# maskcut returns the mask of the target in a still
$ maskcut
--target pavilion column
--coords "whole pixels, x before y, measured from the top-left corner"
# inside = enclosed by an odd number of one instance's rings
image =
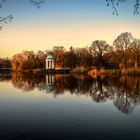
[[[52,69],[54,69],[54,61],[52,61]]]
[[[46,69],[49,69],[49,64],[50,66],[48,59],[46,62]]]

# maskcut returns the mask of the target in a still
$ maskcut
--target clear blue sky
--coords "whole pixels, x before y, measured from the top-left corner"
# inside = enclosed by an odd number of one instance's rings
[[[56,45],[62,45],[68,48],[71,46],[78,47],[82,47],[89,46],[93,40],[98,39],[105,40],[109,43],[112,44],[113,41],[120,33],[128,31],[128,32],[132,32],[133,35],[138,38],[140,33],[139,24],[140,26],[140,15],[133,15],[133,5],[135,1],[131,0],[124,4],[119,6],[119,11],[120,15],[118,16],[113,15],[112,12],[113,11],[112,7],[106,7],[106,0],[46,0],[46,4],[42,4],[41,9],[39,9],[32,5],[29,0],[7,0],[7,1],[0,10],[0,16],[4,16],[8,15],[12,13],[15,18],[12,22],[5,26],[0,33],[0,57],[6,56],[10,57],[14,54],[19,52],[23,50],[33,50],[33,51],[49,49]]]

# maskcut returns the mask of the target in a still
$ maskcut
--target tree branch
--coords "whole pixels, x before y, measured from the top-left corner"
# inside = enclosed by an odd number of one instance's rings
[[[30,2],[38,8],[41,8],[41,5],[44,4],[45,4],[45,0],[30,0]]]
[[[118,16],[119,15],[118,10],[118,8],[117,8],[121,2],[122,3],[127,2],[127,0],[106,0],[107,6],[113,5],[112,6],[113,10],[113,14],[116,14]],[[140,6],[140,0],[135,0],[134,9],[134,13],[133,11],[134,15],[139,14]]]
[[[13,15],[11,15],[4,17],[0,17],[0,31],[4,25],[5,24],[6,24],[12,20],[14,18]],[[30,2],[38,8],[41,8],[41,4],[42,5],[43,3],[44,5],[46,0],[30,0]],[[0,8],[2,8],[3,4],[7,1],[5,0],[0,0]]]
[[[5,0],[1,0],[0,3],[0,8],[2,8],[3,4],[7,1]]]
[[[14,17],[11,15],[4,17],[0,17],[0,31],[4,25],[5,24],[6,24],[11,21]]]
[[[134,6],[134,15],[137,14],[139,14],[140,4],[140,0],[136,0],[136,4]]]

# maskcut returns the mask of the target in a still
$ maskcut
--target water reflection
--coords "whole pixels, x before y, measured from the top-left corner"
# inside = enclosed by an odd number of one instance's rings
[[[116,108],[117,107],[121,112],[126,113],[131,113],[135,106],[140,104],[140,77],[136,77],[124,76],[113,78],[106,77],[106,78],[99,77],[95,78],[92,78],[88,76],[82,75],[58,75],[60,74],[54,75],[39,76],[33,75],[24,75],[20,73],[14,73],[13,72],[12,77],[0,78],[0,81],[7,80],[11,80],[12,85],[16,88],[21,89],[24,91],[30,91],[36,89],[37,89],[41,92],[47,94],[52,94],[56,97],[63,94],[67,91],[69,91],[72,95],[74,94],[79,96],[82,95],[90,96],[94,102],[100,103],[102,102],[106,102],[107,100],[112,101],[112,102]]]

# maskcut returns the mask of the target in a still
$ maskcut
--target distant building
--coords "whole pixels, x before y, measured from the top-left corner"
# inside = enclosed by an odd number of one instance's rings
[[[48,55],[46,59],[46,69],[54,69],[55,67],[54,63],[54,59],[52,55]]]

